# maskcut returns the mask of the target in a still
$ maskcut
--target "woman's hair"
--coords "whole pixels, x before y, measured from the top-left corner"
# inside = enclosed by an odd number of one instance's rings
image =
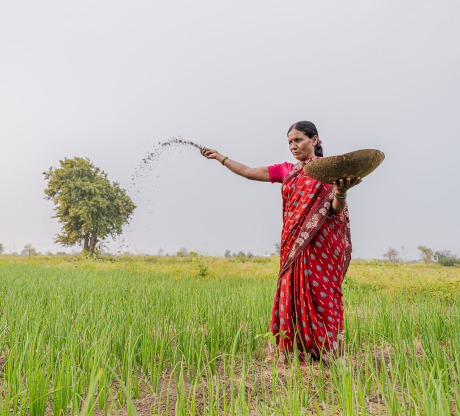
[[[318,132],[316,127],[312,122],[308,121],[301,121],[294,124],[289,128],[288,133],[288,135],[290,131],[295,128],[297,130],[302,132],[310,138],[310,139],[314,137],[315,135],[319,137]],[[319,139],[317,144],[314,148],[315,154],[317,156],[323,157],[323,149],[321,145]]]

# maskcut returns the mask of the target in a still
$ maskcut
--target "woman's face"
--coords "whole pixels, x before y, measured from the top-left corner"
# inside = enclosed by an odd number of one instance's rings
[[[291,152],[296,159],[300,161],[304,161],[314,156],[314,146],[317,144],[318,138],[316,135],[311,139],[304,133],[293,128],[288,134],[288,138],[289,148]]]

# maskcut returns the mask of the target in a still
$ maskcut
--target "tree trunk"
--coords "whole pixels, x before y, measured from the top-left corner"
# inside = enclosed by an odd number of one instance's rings
[[[84,242],[83,251],[85,252],[89,251],[89,234],[85,234],[84,237]]]
[[[89,250],[90,252],[90,256],[93,256],[96,245],[99,240],[97,238],[97,234],[98,233],[94,232],[91,234]]]

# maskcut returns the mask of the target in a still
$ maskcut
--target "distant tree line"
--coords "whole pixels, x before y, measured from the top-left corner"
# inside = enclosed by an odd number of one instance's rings
[[[37,251],[36,248],[34,248],[32,244],[26,244],[20,253],[14,252],[10,253],[10,255],[14,255],[15,256],[20,255],[29,257],[39,255],[43,253]],[[5,248],[4,244],[0,243],[0,255],[3,255],[5,252]],[[55,255],[67,255],[67,253],[62,251],[58,251]],[[46,255],[53,255],[52,251],[47,250]]]
[[[227,249],[224,254],[225,257],[228,258],[238,258],[242,259],[244,258],[249,259],[255,257],[251,252],[246,253],[243,251],[238,251],[240,252],[236,253],[237,252],[231,253],[231,251]]]
[[[460,265],[460,259],[454,254],[450,250],[434,251],[423,244],[417,247],[420,254],[422,261],[426,264],[436,261],[440,264],[444,266],[449,266]],[[383,256],[386,259],[391,262],[399,262],[403,260],[401,260],[399,251],[394,248],[390,246],[387,251]]]
[[[460,266],[460,259],[449,250],[434,251],[426,246],[422,245],[417,247],[421,256],[421,260],[426,264],[430,263],[434,261],[443,266]],[[245,253],[244,251],[232,252],[227,249],[224,254],[225,258],[244,259],[250,259],[256,257],[251,252]],[[383,256],[388,262],[401,262],[400,253],[398,250],[390,246]],[[26,244],[20,253],[20,255],[29,257],[38,255],[43,253],[38,252],[32,244]],[[194,251],[189,251],[187,247],[182,247],[172,256],[183,257],[199,257],[198,253]],[[161,247],[156,254],[160,257],[163,256],[167,257],[171,256]],[[280,243],[276,243],[274,248],[278,256],[280,252]],[[5,254],[5,248],[4,244],[0,243],[0,255]],[[69,255],[64,251],[58,251],[55,255]],[[108,252],[104,252],[101,247],[98,254],[101,255],[103,254],[110,255]],[[129,252],[118,253],[124,256],[133,255]],[[53,255],[52,251],[47,251],[45,255]],[[19,255],[16,251],[10,255]],[[276,255],[273,252],[271,256]],[[75,252],[71,254],[79,254]],[[143,256],[149,256],[145,254]]]

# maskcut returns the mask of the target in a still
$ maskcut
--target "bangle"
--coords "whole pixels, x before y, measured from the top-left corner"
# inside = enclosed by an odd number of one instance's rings
[[[229,157],[225,157],[222,161],[223,162],[221,162],[223,166],[224,166],[226,158],[227,160],[228,158]]]
[[[340,200],[343,200],[347,198],[347,192],[344,197],[337,195],[339,194],[335,193],[335,197]]]

